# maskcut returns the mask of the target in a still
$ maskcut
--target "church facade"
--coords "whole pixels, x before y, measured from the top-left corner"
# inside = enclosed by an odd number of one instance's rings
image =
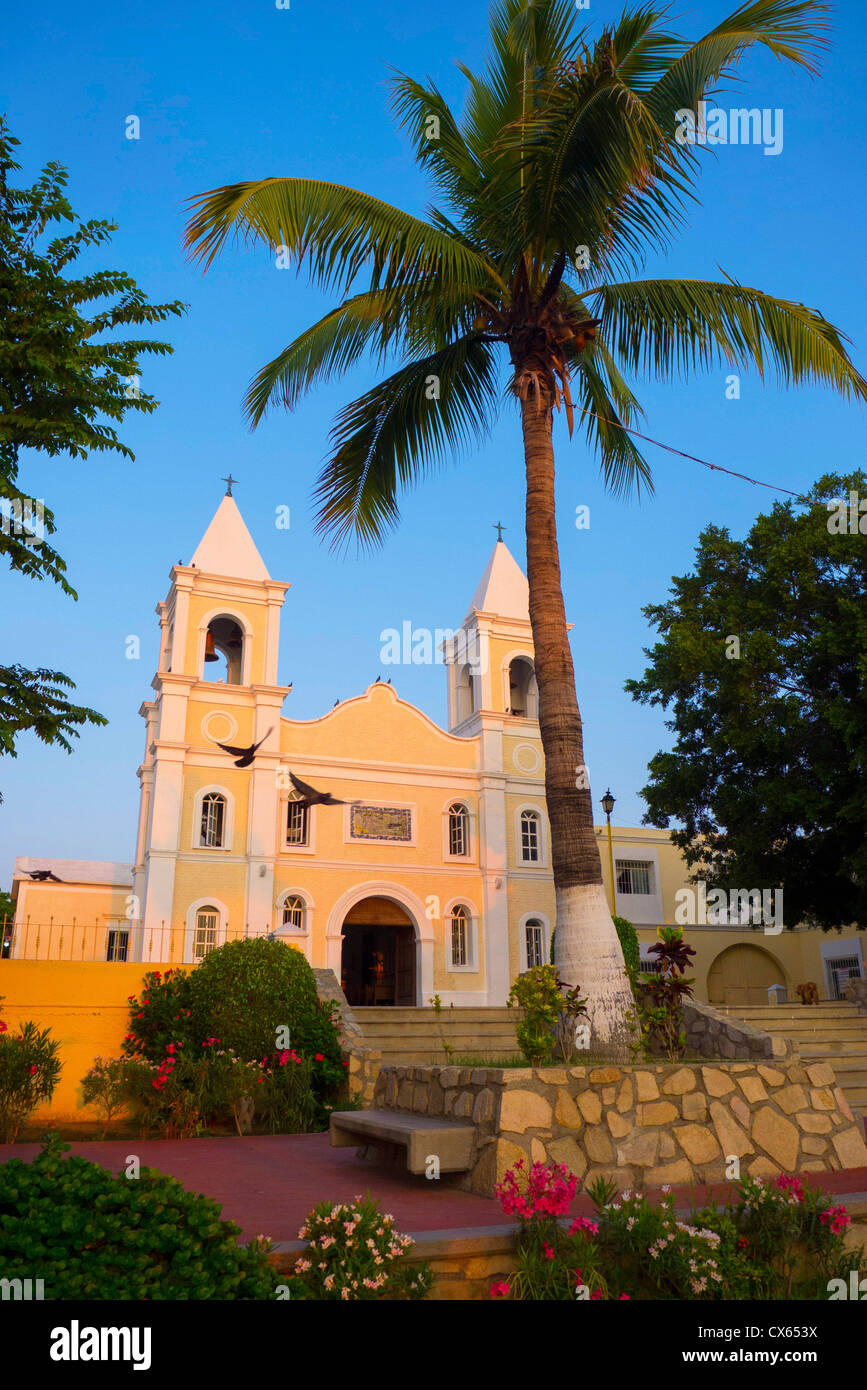
[[[447,728],[441,728],[382,679],[313,720],[295,720],[282,713],[291,688],[278,684],[280,621],[290,584],[271,578],[232,496],[226,495],[188,565],[173,566],[167,598],[157,606],[161,640],[152,698],[140,706],[145,726],[136,848],[131,864],[18,857],[13,875],[14,921],[0,924],[0,959],[194,965],[216,946],[241,937],[270,936],[302,951],[314,967],[332,969],[353,1006],[426,1006],[437,994],[445,1006],[502,1006],[518,973],[550,959],[554,899],[527,580],[503,541],[498,539],[463,621],[453,632],[439,634],[448,698]],[[823,933],[804,926],[760,930],[744,920],[721,924],[699,915],[689,927],[698,997],[732,1006],[766,1002],[770,987],[816,980],[822,998],[840,998],[848,978],[865,974],[860,932]],[[636,924],[644,962],[662,924],[684,922],[678,903],[691,893],[688,870],[665,830],[615,827],[609,855],[605,828],[597,827],[605,886],[612,909]]]
[[[503,542],[498,540],[462,625],[446,638],[444,672],[448,682],[448,728],[442,729],[382,680],[315,720],[292,720],[281,713],[291,689],[277,683],[280,619],[289,584],[270,577],[232,496],[225,496],[188,566],[173,566],[168,596],[157,608],[162,635],[153,698],[140,707],[146,728],[135,860],[128,883],[117,882],[119,866],[91,865],[95,881],[81,923],[101,895],[104,926],[81,951],[87,959],[121,958],[193,964],[213,947],[238,936],[269,934],[303,951],[313,965],[332,968],[353,1004],[421,1005],[438,993],[444,1005],[502,1004],[517,973],[549,957],[554,904],[526,578]],[[69,896],[58,883],[30,881],[27,915],[42,921],[69,919]],[[312,804],[292,786],[292,775],[327,799]],[[64,886],[76,875],[72,863],[54,865]],[[75,933],[67,930],[69,951],[76,955]],[[242,750],[256,747],[246,767]]]

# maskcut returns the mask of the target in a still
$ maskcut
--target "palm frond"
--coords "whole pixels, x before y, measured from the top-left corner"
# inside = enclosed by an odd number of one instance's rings
[[[780,383],[790,385],[808,381],[832,386],[845,398],[867,399],[867,383],[854,366],[844,345],[847,340],[816,310],[791,301],[780,299],[727,278],[723,283],[700,280],[646,280],[599,286],[583,292],[601,322],[600,334],[629,370],[641,370],[662,378],[687,375],[690,371],[712,367],[722,361],[734,366],[755,367],[762,378],[772,366]]]
[[[747,49],[757,44],[764,46],[778,58],[806,68],[810,73],[818,72],[818,59],[827,45],[828,22],[822,17],[829,13],[829,6],[822,0],[754,0],[741,6],[700,40],[684,47],[682,52],[646,95],[646,101],[664,130],[674,132],[676,124],[676,111],[684,109],[695,110],[698,102],[712,90],[718,81],[727,79]]]
[[[354,537],[360,545],[380,544],[399,516],[397,497],[402,490],[421,480],[448,453],[488,435],[497,407],[497,372],[490,346],[473,336],[409,363],[345,408],[339,415],[331,436],[335,447],[318,480],[315,496],[320,504],[316,532],[329,537],[333,548],[342,548]]]
[[[262,241],[272,248],[281,247],[300,266],[307,262],[311,279],[326,288],[345,291],[368,258],[374,265],[372,289],[430,275],[450,284],[469,284],[480,287],[491,280],[491,268],[484,258],[426,222],[356,189],[311,179],[273,178],[227,186],[198,195],[188,201],[193,210],[184,241],[193,258],[210,265],[232,232],[248,242]]]

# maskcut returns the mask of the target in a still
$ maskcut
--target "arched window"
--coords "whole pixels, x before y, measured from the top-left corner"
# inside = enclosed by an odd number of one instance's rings
[[[473,674],[469,664],[465,664],[459,671],[457,686],[457,723],[467,718],[474,712],[475,706]]]
[[[467,809],[463,804],[456,802],[449,807],[448,816],[448,832],[449,854],[456,857],[466,857],[469,853],[469,817]]]
[[[282,922],[284,927],[299,931],[303,931],[305,923],[305,906],[301,897],[297,895],[290,895],[284,900],[282,912]]]
[[[216,907],[210,906],[203,906],[196,914],[193,944],[193,962],[201,961],[217,945],[217,934],[219,922],[219,913]]]
[[[241,683],[243,660],[244,634],[238,623],[230,616],[218,616],[210,621],[206,635],[202,679],[237,685]]]
[[[527,969],[546,964],[546,958],[544,936],[544,928],[542,922],[536,918],[529,918],[525,924],[525,945]]]
[[[288,801],[286,841],[288,845],[306,845],[308,841],[309,807],[296,798]]]
[[[537,812],[530,810],[523,810],[520,817],[521,837],[521,861],[531,863],[540,862],[540,818]]]
[[[471,920],[468,908],[463,905],[457,905],[452,909],[451,920],[451,964],[453,968],[467,967],[470,963],[470,930]]]
[[[211,792],[205,795],[202,801],[202,811],[200,841],[200,846],[208,848],[223,848],[224,839],[226,816],[226,802],[224,797],[218,793]]]
[[[507,713],[520,717],[531,719],[538,719],[538,689],[533,664],[528,658],[519,657],[512,660],[509,666],[509,692]]]

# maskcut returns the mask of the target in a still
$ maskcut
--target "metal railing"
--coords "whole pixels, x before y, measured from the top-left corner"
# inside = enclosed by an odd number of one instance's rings
[[[231,923],[211,929],[171,925],[163,921],[158,927],[118,919],[99,919],[90,922],[73,919],[66,921],[51,918],[44,922],[34,922],[29,917],[19,920],[3,917],[0,921],[0,970],[5,960],[31,960],[97,962],[148,962],[194,964],[212,949],[227,942],[269,935],[274,930],[271,924],[256,925],[251,923],[236,928]],[[303,934],[286,927],[279,932],[280,939],[287,940]]]

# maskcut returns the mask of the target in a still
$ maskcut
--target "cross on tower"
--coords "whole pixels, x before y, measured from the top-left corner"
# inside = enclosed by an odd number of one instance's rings
[[[493,525],[492,529],[498,529],[498,542],[502,542],[502,532],[504,529],[508,529],[498,522]]]
[[[225,495],[231,497],[232,495],[232,487],[233,483],[237,483],[239,480],[232,478],[231,472],[227,477],[223,477],[221,480],[227,482],[227,490]]]

